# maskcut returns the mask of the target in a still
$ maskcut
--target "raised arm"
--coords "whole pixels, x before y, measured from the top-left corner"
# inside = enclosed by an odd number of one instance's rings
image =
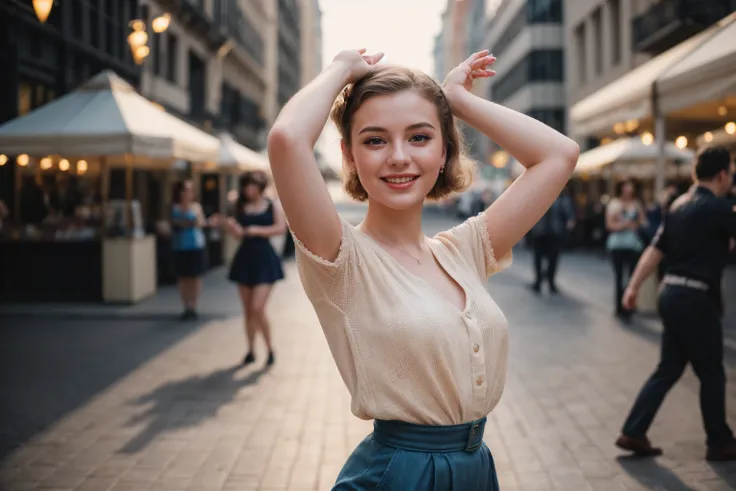
[[[451,72],[445,82],[445,91],[455,115],[483,133],[511,154],[526,170],[485,212],[489,235],[497,258],[503,257],[533,226],[541,218],[564,188],[575,167],[579,153],[579,147],[574,141],[535,119],[476,96],[470,92],[474,79],[490,77],[496,73],[487,68],[496,60],[484,51],[473,55]]]
[[[327,68],[309,84],[296,94],[284,107],[273,125],[268,138],[268,153],[275,184],[291,229],[310,251],[329,261],[336,259],[341,241],[341,227],[338,215],[313,155],[313,148],[325,125],[331,108],[337,96],[344,87],[371,71],[383,54],[364,55],[365,50],[342,51]]]

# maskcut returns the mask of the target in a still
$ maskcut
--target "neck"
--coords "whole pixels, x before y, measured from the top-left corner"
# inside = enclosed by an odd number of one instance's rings
[[[721,193],[719,191],[717,183],[708,181],[704,182],[705,181],[698,181],[697,184],[698,186],[709,190],[718,197]]]
[[[369,200],[368,209],[365,219],[360,226],[362,230],[380,241],[392,246],[407,247],[421,249],[424,241],[424,235],[422,231],[422,203],[410,208],[402,210],[391,209],[374,201]]]

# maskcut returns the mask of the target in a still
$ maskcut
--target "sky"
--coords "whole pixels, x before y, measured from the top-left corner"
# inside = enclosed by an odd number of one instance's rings
[[[322,23],[323,45],[323,62],[326,67],[337,53],[345,49],[365,48],[370,52],[383,51],[387,62],[417,68],[431,74],[433,73],[433,50],[434,38],[441,28],[441,15],[445,8],[447,0],[318,0],[323,14]],[[339,145],[339,136],[335,128],[330,125],[324,132],[320,150],[331,165],[339,168],[341,159]]]

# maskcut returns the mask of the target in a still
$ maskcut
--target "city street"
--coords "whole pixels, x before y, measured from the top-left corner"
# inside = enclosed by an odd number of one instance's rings
[[[293,262],[288,262],[287,279],[276,287],[269,309],[276,346],[276,365],[264,371],[265,351],[259,344],[253,368],[239,368],[245,350],[240,308],[234,287],[226,281],[223,268],[207,275],[199,323],[179,323],[177,292],[165,288],[153,300],[132,308],[97,306],[0,307],[0,490],[140,491],[145,490],[329,490],[339,469],[354,446],[371,431],[371,423],[352,417],[347,391],[342,384],[313,311],[300,286]],[[488,288],[509,319],[511,342],[510,366],[505,393],[486,426],[485,438],[494,455],[503,491],[603,491],[622,490],[713,491],[736,489],[736,464],[712,464],[705,461],[704,438],[698,404],[698,384],[690,369],[666,399],[649,437],[666,452],[660,459],[628,459],[613,444],[631,402],[658,360],[659,324],[649,317],[626,327],[612,317],[612,273],[605,259],[585,254],[565,254],[560,262],[560,296],[535,295],[527,288],[532,276],[529,252],[520,248],[511,269],[492,278]],[[727,349],[729,420],[736,425],[736,350]],[[450,226],[456,221],[434,210],[426,211],[427,234]],[[364,213],[362,205],[341,205],[343,215],[356,224]]]

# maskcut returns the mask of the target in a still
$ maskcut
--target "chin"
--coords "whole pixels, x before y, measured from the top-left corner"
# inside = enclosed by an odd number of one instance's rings
[[[398,211],[402,211],[423,205],[430,190],[416,189],[401,191],[396,191],[379,188],[384,184],[380,183],[378,185],[379,189],[374,189],[369,192],[369,200],[377,203],[384,207]]]

